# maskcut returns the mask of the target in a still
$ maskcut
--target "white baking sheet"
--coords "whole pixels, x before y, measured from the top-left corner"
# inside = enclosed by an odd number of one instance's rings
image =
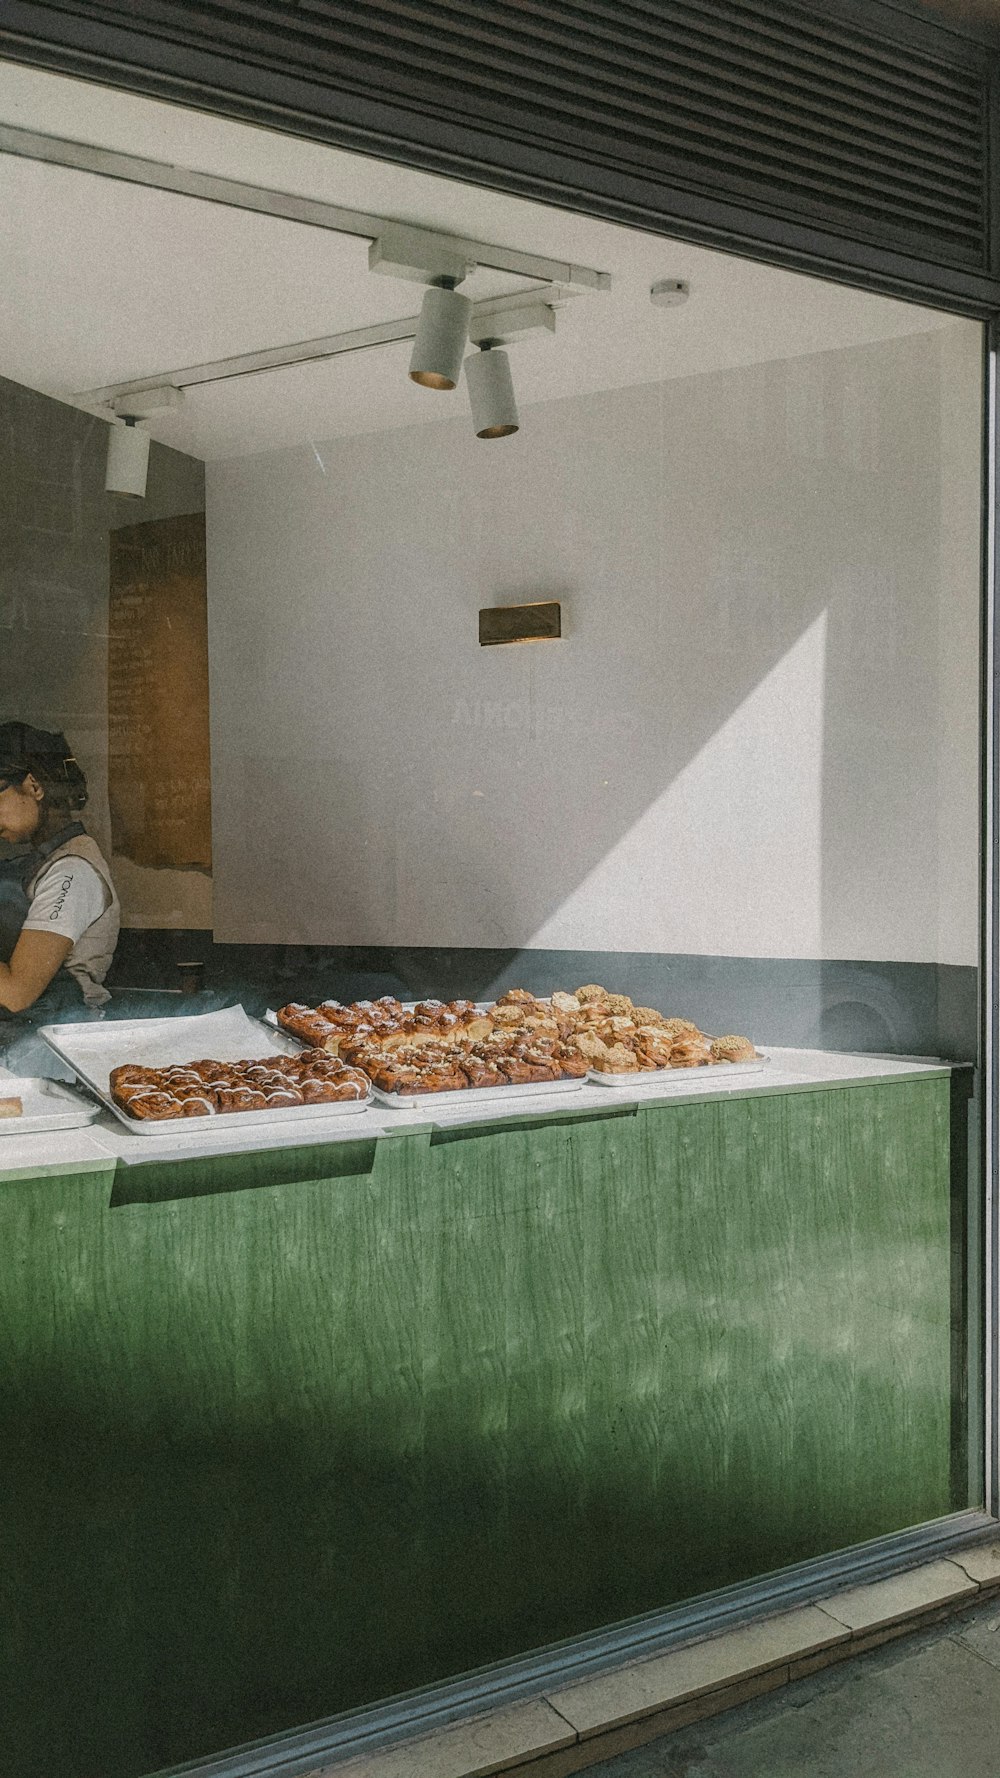
[[[242,1130],[258,1125],[280,1126],[305,1120],[314,1121],[366,1111],[371,1098],[201,1117],[148,1120],[134,1120],[110,1098],[109,1077],[112,1069],[127,1062],[155,1068],[207,1058],[224,1062],[298,1053],[302,1046],[250,1017],[241,1006],[204,1014],[158,1019],[119,1020],[40,1027],[40,1035],[131,1133],[148,1137],[176,1135],[181,1128],[191,1136],[233,1128]]]
[[[0,1117],[0,1137],[69,1129],[88,1125],[99,1115],[100,1105],[85,1100],[77,1092],[57,1081],[36,1077],[19,1077],[0,1069],[0,1098],[20,1098],[23,1105],[22,1116]]]
[[[624,1073],[609,1073],[591,1069],[588,1079],[591,1083],[609,1087],[637,1088],[655,1084],[661,1088],[689,1088],[693,1081],[699,1084],[713,1078],[723,1080],[758,1073],[769,1065],[771,1057],[760,1055],[755,1060],[741,1063],[716,1063],[693,1067],[670,1067],[662,1069]]]

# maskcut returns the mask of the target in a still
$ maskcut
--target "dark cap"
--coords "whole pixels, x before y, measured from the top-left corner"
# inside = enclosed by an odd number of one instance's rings
[[[48,775],[55,777],[68,777],[68,765],[75,762],[65,737],[61,732],[45,731],[22,722],[11,721],[0,724],[0,779],[16,782],[37,767],[43,767]]]

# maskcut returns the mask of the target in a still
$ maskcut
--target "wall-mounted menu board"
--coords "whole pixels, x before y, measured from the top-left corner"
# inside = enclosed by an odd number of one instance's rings
[[[113,850],[146,867],[211,869],[211,807],[207,619],[204,512],[132,525],[111,533],[108,676],[109,756],[109,796]]]

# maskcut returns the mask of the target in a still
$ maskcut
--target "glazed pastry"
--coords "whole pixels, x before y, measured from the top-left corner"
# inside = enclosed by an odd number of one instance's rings
[[[337,1079],[306,1078],[300,1088],[303,1104],[338,1102],[349,1099],[363,1099],[367,1093],[367,1080],[357,1071],[346,1071],[344,1076]]]
[[[559,1080],[562,1076],[562,1070],[559,1062],[552,1056],[533,1048],[526,1051],[519,1060],[530,1070],[530,1080],[539,1082]]]
[[[158,1071],[153,1069],[134,1065],[123,1065],[112,1070],[110,1076],[110,1086],[140,1083],[153,1084],[158,1078]]]
[[[672,1017],[662,1020],[663,1029],[673,1035],[691,1034],[697,1036],[701,1035],[699,1028],[688,1019]]]
[[[554,1057],[558,1061],[562,1078],[583,1079],[589,1071],[589,1065],[586,1057],[571,1044],[565,1044],[558,1046]]]
[[[513,1055],[499,1057],[497,1066],[508,1084],[528,1084],[535,1078],[530,1065],[523,1058]]]
[[[266,1100],[264,1094],[256,1088],[247,1085],[234,1083],[230,1086],[221,1086],[216,1089],[217,1110],[222,1114],[266,1109]]]
[[[177,1108],[176,1114],[182,1117],[209,1116],[216,1112],[216,1096],[214,1091],[206,1092],[203,1088],[199,1093],[183,1087],[172,1091],[171,1096]]]
[[[644,1028],[636,1033],[635,1052],[642,1068],[653,1070],[669,1067],[674,1040],[669,1035],[665,1036],[656,1028]]]
[[[127,1109],[130,1115],[140,1121],[162,1120],[179,1116],[177,1104],[172,1095],[151,1088],[130,1098]]]
[[[595,1002],[606,1002],[609,998],[607,990],[597,984],[586,984],[576,990],[576,997],[579,1002],[586,1005]]]
[[[497,1063],[479,1056],[473,1052],[463,1055],[459,1065],[471,1088],[486,1088],[506,1084],[506,1080]]]

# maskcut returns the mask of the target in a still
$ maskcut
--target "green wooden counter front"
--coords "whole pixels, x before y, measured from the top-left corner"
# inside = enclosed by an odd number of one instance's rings
[[[943,1075],[879,1084],[557,1117],[243,1157],[19,1179],[0,1185],[2,1281],[2,1769],[9,1778],[129,1778],[949,1511],[949,1083]]]

